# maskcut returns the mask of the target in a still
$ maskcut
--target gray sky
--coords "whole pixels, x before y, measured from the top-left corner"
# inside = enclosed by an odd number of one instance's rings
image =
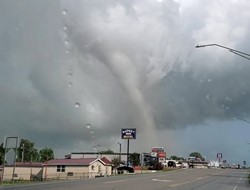
[[[101,144],[100,150],[112,149],[117,152],[119,147],[117,141],[122,141],[122,150],[126,152],[126,141],[120,139],[121,128],[137,128],[137,139],[131,142],[131,151],[148,152],[152,146],[164,146],[168,156],[175,155],[186,157],[193,151],[200,152],[209,159],[215,159],[217,153],[222,153],[225,160],[242,163],[245,159],[250,165],[250,146],[245,142],[249,142],[250,123],[232,119],[236,117],[250,120],[250,87],[248,83],[250,79],[250,62],[221,48],[211,47],[196,49],[194,45],[216,43],[250,53],[248,41],[250,29],[250,2],[245,0],[188,0],[157,0],[90,0],[48,0],[38,1],[30,0],[17,1],[2,0],[0,4],[0,106],[0,139],[7,135],[18,135],[34,142],[38,148],[53,147],[58,158],[73,151],[93,151],[95,146]]]

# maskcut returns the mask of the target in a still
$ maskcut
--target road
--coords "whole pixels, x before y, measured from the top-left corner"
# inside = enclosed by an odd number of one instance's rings
[[[178,170],[171,172],[159,172],[157,173],[143,174],[125,175],[115,176],[104,178],[97,178],[71,181],[53,182],[40,183],[38,184],[9,186],[4,187],[0,187],[0,189],[17,190],[41,190],[45,189],[54,190],[62,190],[66,189],[75,190],[141,190],[169,190],[167,189],[176,190],[250,190],[250,185],[247,180],[247,176],[249,171],[245,170],[241,170],[221,169],[184,169],[182,170]]]

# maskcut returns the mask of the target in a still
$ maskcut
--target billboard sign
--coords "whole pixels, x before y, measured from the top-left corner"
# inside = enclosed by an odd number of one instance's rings
[[[157,153],[155,152],[151,152],[151,157],[157,157]]]
[[[154,152],[164,152],[164,147],[152,147],[151,151]]]
[[[223,153],[217,153],[217,158],[221,159],[223,157],[222,154]]]
[[[158,152],[158,157],[161,158],[165,158],[166,156],[166,152]]]
[[[121,131],[121,138],[124,139],[136,139],[136,128],[123,128]]]

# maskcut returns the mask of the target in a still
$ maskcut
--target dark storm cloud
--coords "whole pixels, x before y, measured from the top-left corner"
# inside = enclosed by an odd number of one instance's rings
[[[136,127],[141,137],[149,139],[147,144],[138,140],[140,147],[150,147],[157,142],[157,137],[153,135],[157,130],[180,129],[193,125],[200,125],[210,119],[215,120],[229,120],[236,115],[247,117],[250,111],[248,100],[250,89],[248,85],[250,65],[247,61],[226,51],[216,48],[193,49],[197,43],[218,43],[246,51],[250,50],[246,42],[249,35],[248,12],[250,4],[245,1],[191,1],[190,6],[183,6],[176,1],[168,0],[162,2],[153,0],[141,1],[137,0],[125,1],[65,1],[24,1],[13,4],[9,1],[1,1],[0,12],[0,21],[4,27],[0,27],[0,68],[1,90],[0,103],[1,139],[4,135],[17,134],[37,142],[41,146],[53,146],[62,151],[73,147],[77,150],[82,146],[90,148],[93,144],[101,143],[107,147],[120,138],[120,129],[127,127]],[[91,128],[87,128],[87,123],[91,124]],[[75,107],[76,102],[81,106]],[[237,17],[230,17],[236,13]]]

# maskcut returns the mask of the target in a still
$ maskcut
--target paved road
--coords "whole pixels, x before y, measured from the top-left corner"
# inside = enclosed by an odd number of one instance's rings
[[[60,190],[68,189],[75,190],[142,190],[169,190],[167,189],[176,190],[249,190],[250,186],[247,180],[248,171],[244,170],[215,169],[186,169],[172,172],[164,172],[145,174],[125,175],[103,178],[89,179],[69,181],[44,183],[30,185],[7,187],[0,187],[0,189],[6,189],[11,190],[15,189],[20,190],[43,190],[41,189]]]

